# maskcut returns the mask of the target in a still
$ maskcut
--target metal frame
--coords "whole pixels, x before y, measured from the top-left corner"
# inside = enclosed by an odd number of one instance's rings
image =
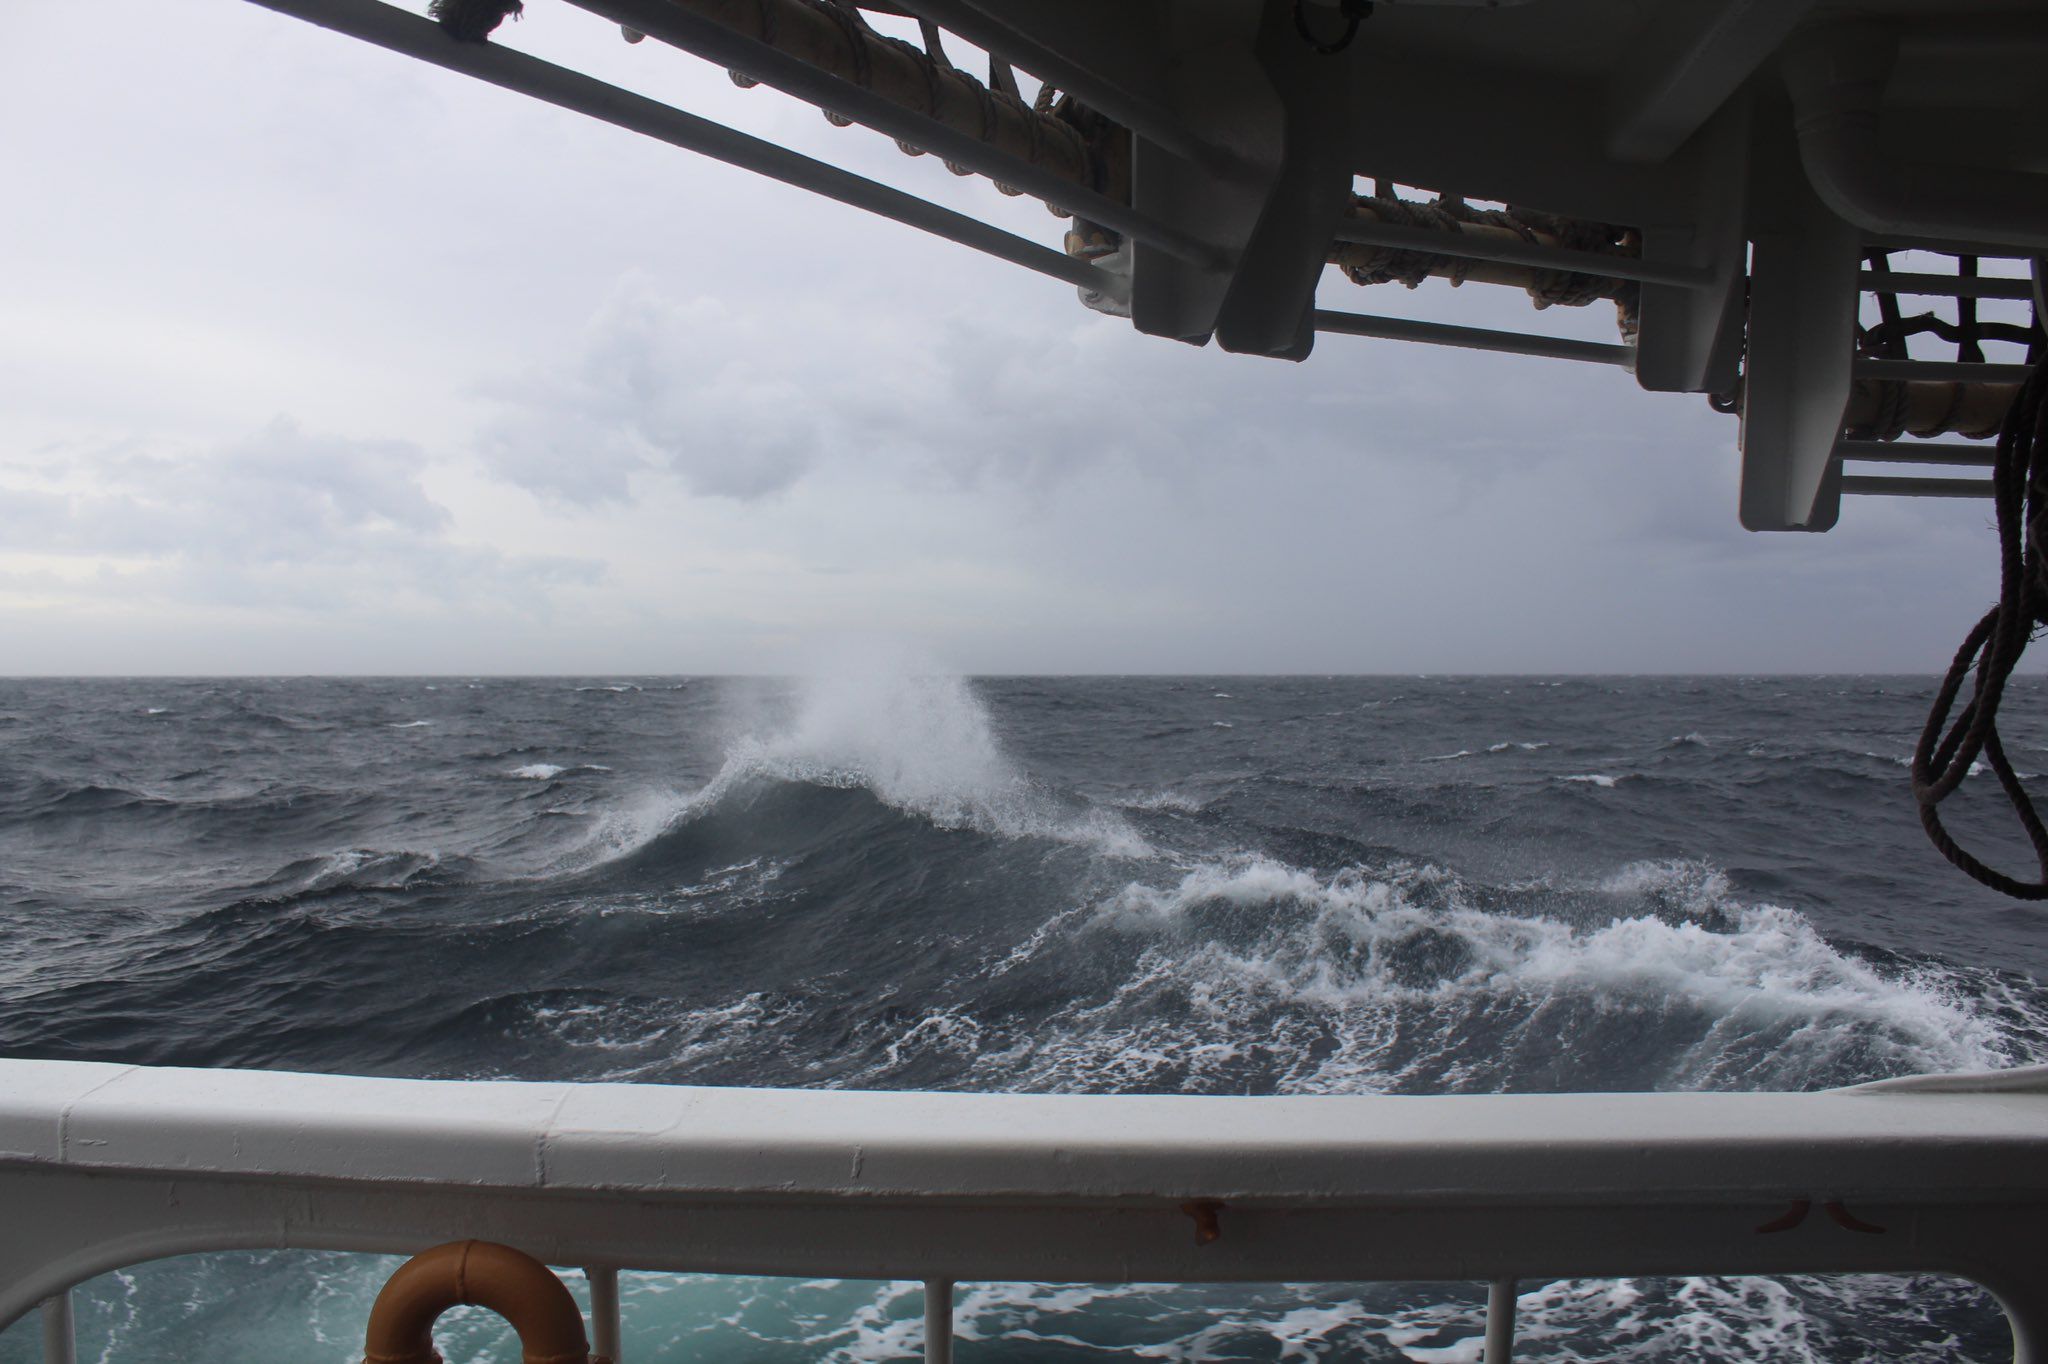
[[[1859,288],[1864,291],[1879,291],[1908,295],[1985,299],[2033,300],[2034,294],[2032,282],[2028,278],[1989,276],[1968,276],[1900,271],[1863,270],[1858,277]]]
[[[1671,156],[1724,105],[1804,19],[1816,0],[1724,0],[1692,15],[1679,15],[1656,26],[1636,58],[1617,79],[1609,101],[1613,124],[1603,144],[1607,154],[1617,160],[1655,164]]]
[[[1130,131],[1131,203],[1077,184],[688,8],[655,0],[570,0],[579,7],[746,74],[1101,224],[1127,241],[1100,265],[673,108],[490,43],[457,43],[426,21],[373,0],[260,0],[256,2],[920,228],[1067,283],[1143,332],[1279,358],[1304,359],[1320,331],[1614,364],[1652,391],[1742,394],[1743,524],[1754,530],[1829,529],[1842,491],[1872,491],[1867,478],[1841,482],[1840,424],[1853,380],[2016,383],[2026,366],[1852,357],[1860,290],[2019,301],[2035,291],[2029,280],[1862,269],[1862,253],[1885,246],[2010,257],[2040,226],[1977,245],[1934,239],[1940,231],[1994,237],[2015,203],[2048,203],[2048,177],[2019,166],[1984,173],[1930,161],[1931,185],[1977,209],[1911,232],[1884,216],[1857,229],[1796,105],[1835,95],[1873,118],[1886,97],[1870,79],[1918,29],[1889,22],[1807,38],[1795,32],[1813,0],[1677,0],[1670,16],[1636,23],[1596,76],[1561,80],[1543,64],[1569,60],[1537,18],[1394,5],[1343,55],[1318,55],[1294,33],[1286,0],[1127,0],[903,0],[902,9],[1051,82]],[[1331,239],[1636,281],[1642,287],[1633,347],[1315,309],[1314,288]],[[1634,228],[1641,242],[1634,259],[1359,220],[1342,213],[1351,178],[1362,174]],[[2009,41],[1981,26],[1939,34],[2014,72]],[[1558,33],[1608,36],[1588,2],[1558,20]],[[1793,66],[1791,103],[1766,72],[1780,54]],[[1518,26],[1541,42],[1532,61],[1501,37]],[[1865,61],[1854,71],[1814,60],[1830,53]],[[1935,490],[1926,480],[1892,480],[1884,491]],[[1869,140],[1853,118],[1835,141]]]
[[[1766,181],[1753,195],[1761,220],[1753,226],[1746,351],[1739,440],[1742,453],[1739,509],[1742,526],[1753,531],[1827,531],[1839,517],[1840,465],[1833,452],[1840,437],[1852,384],[1851,364],[1861,296],[1856,286],[1861,245],[1858,233],[1824,206],[1801,177],[1787,147],[1781,146],[1757,168]]]
[[[1029,7],[990,5],[987,0],[898,0],[902,7],[1072,94],[1164,152],[1222,178],[1257,176],[1259,170],[1225,141],[1204,135],[1172,107],[1167,74],[1156,40],[1163,26],[1157,4],[1131,0],[1105,6],[1093,0],[1031,0]],[[1042,35],[1059,34],[1058,46]]]
[[[1703,268],[1529,243],[1512,238],[1494,239],[1350,217],[1339,223],[1335,235],[1338,241],[1397,248],[1466,259],[1486,260],[1623,280],[1645,281],[1689,289],[1708,289],[1715,283],[1711,272]]]
[[[1852,374],[1855,378],[1878,380],[1922,380],[1973,383],[2021,383],[2031,372],[2031,367],[2024,364],[1985,363],[1867,358],[1858,358],[1853,361]]]
[[[1835,454],[1841,459],[1875,463],[1941,465],[1990,468],[1994,465],[1996,457],[1995,445],[1990,442],[1975,443],[1904,440],[1899,441],[1859,440],[1845,439],[1836,443]]]
[[[1843,474],[1840,480],[1841,494],[1908,496],[1918,497],[1989,499],[1995,495],[1992,480],[1930,477],[1874,476]]]
[[[1636,353],[1633,347],[1493,329],[1320,309],[1313,312],[1315,330],[1370,338],[1409,341],[1522,355],[1605,364],[1632,369]]]
[[[1124,297],[1125,281],[1089,263],[917,197],[686,112],[497,44],[457,42],[436,24],[378,0],[252,0],[258,4],[359,39],[618,126],[919,229],[1109,298]]]
[[[764,84],[827,109],[1114,230],[1158,247],[1179,259],[1211,269],[1226,259],[1221,248],[1170,222],[1138,212],[1130,206],[1005,153],[986,142],[907,109],[855,83],[820,70],[772,46],[729,29],[686,8],[656,0],[568,0],[574,5],[706,60],[741,71]]]

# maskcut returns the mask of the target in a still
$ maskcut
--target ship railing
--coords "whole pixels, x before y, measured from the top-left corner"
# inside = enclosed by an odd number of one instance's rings
[[[1708,1274],[1939,1273],[1980,1283],[2005,1309],[2020,1362],[2048,1364],[2048,1069],[1930,1078],[1825,1092],[1460,1096],[1068,1096],[755,1090],[620,1084],[436,1081],[4,1059],[0,1068],[0,1328],[43,1305],[48,1361],[71,1359],[70,1289],[97,1275],[175,1254],[280,1248],[406,1254],[452,1239],[493,1240],[589,1275],[596,1345],[617,1357],[620,1270],[923,1281],[927,1286],[927,1359],[950,1358],[954,1283],[1463,1281],[1489,1284],[1488,1364],[1508,1358],[1517,1280]]]

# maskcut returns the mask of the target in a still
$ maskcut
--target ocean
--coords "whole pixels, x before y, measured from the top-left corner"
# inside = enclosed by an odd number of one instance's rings
[[[1918,831],[1905,769],[1934,685],[1930,677],[957,678],[900,667],[852,666],[810,678],[0,680],[0,1055],[413,1076],[1029,1092],[1266,1094],[1813,1089],[1913,1073],[2048,1060],[2048,912],[1984,892],[1943,863]],[[1472,1362],[1484,1289],[1471,1284],[961,1285],[962,1362],[1099,1359]],[[1969,1285],[1939,1278],[1815,1277],[1523,1282],[1518,1360],[2004,1360],[2011,1346],[1996,1307]],[[356,1361],[369,1302],[394,1259],[255,1251],[146,1263],[79,1290],[81,1359]],[[918,1285],[632,1274],[623,1283],[627,1359],[850,1363],[911,1357],[920,1335]],[[2048,773],[2048,684],[2026,677],[2008,695],[2007,748],[2024,772]],[[1958,827],[2023,870],[1988,774],[1959,797]],[[495,1319],[460,1310],[441,1333],[449,1364],[518,1357]],[[40,1359],[33,1317],[0,1334],[0,1364]]]

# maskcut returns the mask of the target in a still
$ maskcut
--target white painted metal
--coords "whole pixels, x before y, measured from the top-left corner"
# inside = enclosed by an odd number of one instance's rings
[[[1455,325],[1416,319],[1382,317],[1319,309],[1313,316],[1317,330],[1371,338],[1401,340],[1549,358],[1566,359],[1628,367],[1634,363],[1635,351],[1627,346]]]
[[[924,1284],[924,1358],[927,1364],[952,1364],[954,1336],[953,1281],[942,1279],[927,1279]]]
[[[1991,467],[1995,463],[1996,451],[1991,443],[1938,442],[1913,440],[1886,441],[1845,439],[1837,443],[1836,453],[1841,459],[1890,464],[1916,464],[1976,467]]]
[[[1736,386],[1743,342],[1746,275],[1745,225],[1750,176],[1749,153],[1753,132],[1749,101],[1736,98],[1714,113],[1688,141],[1685,155],[1691,164],[1691,197],[1683,212],[1664,211],[1638,224],[1641,254],[1646,264],[1686,270],[1702,281],[1701,287],[1679,288],[1667,280],[1646,278],[1640,288],[1635,378],[1644,390],[1675,393],[1728,392]]]
[[[44,1300],[41,1305],[41,1316],[44,1364],[76,1364],[76,1352],[74,1310],[70,1291],[66,1290]]]
[[[1840,477],[1840,492],[1844,495],[1878,495],[1947,498],[1990,499],[1994,496],[1994,483],[1988,479],[1975,479],[1881,475],[1855,475],[1845,474]]]
[[[2048,1362],[2048,1251],[2036,1231],[2048,1206],[2048,1078],[2038,1071],[1952,1092],[1217,1098],[758,1091],[631,1085],[421,1081],[0,1060],[0,1324],[87,1277],[156,1256],[263,1245],[403,1253],[466,1236],[514,1244],[551,1263],[685,1271],[961,1281],[1249,1281],[1594,1277],[1623,1274],[1938,1271],[1983,1282],[2005,1304],[2026,1364]],[[1886,1233],[1860,1236],[1818,1216],[1780,1235],[1756,1232],[1798,1200],[1839,1201]],[[1223,1202],[1221,1239],[1198,1246],[1181,1204],[1200,1198]]]
[[[1720,109],[1805,18],[1815,0],[1722,0],[1705,8],[1677,14],[1672,21],[1653,27],[1638,52],[1618,73],[1611,98],[1612,122],[1605,144],[1609,155],[1621,161],[1655,163],[1667,159]]]
[[[590,1295],[591,1340],[593,1353],[606,1359],[612,1364],[622,1364],[622,1353],[618,1269],[610,1266],[593,1266],[585,1269]]]
[[[1884,136],[1885,94],[1898,58],[1899,36],[1895,28],[1873,23],[1852,23],[1806,33],[1788,47],[1784,67],[1802,159],[1813,187],[1835,213],[1867,232],[1913,239],[1961,238],[2035,250],[2048,249],[2048,176],[2004,167],[1925,161],[1902,155]]]
[[[1857,232],[1827,210],[1803,183],[1789,177],[1782,181],[1769,221],[1754,231],[1740,444],[1742,453],[1740,519],[1747,529],[1826,531],[1839,515],[1840,462],[1832,454],[1841,435],[1851,384],[1851,367],[1859,296],[1856,285],[1860,244]]]
[[[1515,1336],[1515,1318],[1517,1303],[1517,1281],[1512,1278],[1498,1278],[1489,1285],[1482,1359],[1482,1364],[1509,1364]]]
[[[1229,0],[1179,0],[1151,31],[1150,41],[1164,67],[1159,93],[1179,127],[1196,129],[1206,145],[1227,147],[1234,168],[1220,175],[1156,146],[1141,132],[1133,139],[1131,192],[1135,208],[1151,216],[1199,223],[1228,253],[1225,262],[1207,267],[1191,265],[1139,241],[1132,254],[1132,324],[1140,332],[1204,345],[1214,333],[1233,274],[1277,188],[1286,136],[1286,106],[1255,51],[1260,11]],[[1305,310],[1329,242],[1326,223],[1296,316]],[[1338,205],[1330,203],[1329,222],[1335,221]]]

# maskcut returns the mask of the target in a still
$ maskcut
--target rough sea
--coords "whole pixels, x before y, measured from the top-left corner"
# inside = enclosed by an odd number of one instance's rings
[[[1947,868],[1917,830],[1906,772],[1932,679],[1485,677],[968,679],[852,666],[809,679],[0,680],[0,1055],[395,1075],[1028,1092],[1276,1094],[1791,1089],[2048,1060],[2048,911],[2005,902]],[[1052,1285],[962,1284],[960,1360],[1475,1361],[1484,1293],[1480,1284]],[[2011,1347],[1995,1306],[1960,1281],[1862,1276],[1523,1282],[1518,1361],[2002,1360]],[[351,1362],[390,1258],[269,1252],[177,1258],[102,1278],[78,1294],[82,1360]],[[627,1275],[626,1359],[841,1364],[912,1357],[921,1338],[917,1284]],[[2007,748],[2023,771],[2048,774],[2048,685],[2022,679],[2007,700]],[[449,1364],[518,1357],[494,1318],[458,1311],[440,1333]],[[1989,775],[1964,790],[1963,832],[2006,852]],[[3,1364],[40,1358],[34,1317],[0,1335]]]

